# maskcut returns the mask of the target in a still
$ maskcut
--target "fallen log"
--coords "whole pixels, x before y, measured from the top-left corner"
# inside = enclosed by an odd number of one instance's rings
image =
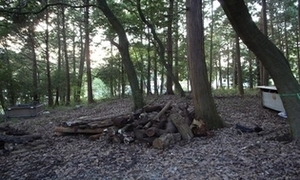
[[[149,113],[155,111],[161,111],[162,110],[162,106],[160,105],[157,105],[153,106],[146,106],[143,108],[144,112]]]
[[[159,129],[155,127],[151,127],[147,129],[146,132],[145,132],[148,137],[152,137],[156,135],[156,136],[160,136],[165,133],[167,133],[167,131],[162,129]]]
[[[169,147],[177,142],[181,140],[181,134],[179,133],[167,133],[162,135],[158,138],[154,139],[153,143],[152,144],[153,147],[159,149],[167,149],[165,148]]]
[[[76,127],[63,127],[57,126],[59,127],[55,127],[54,132],[59,133],[66,134],[64,133],[69,133],[73,134],[77,133],[88,134],[98,134],[103,133],[104,128],[99,128],[91,129],[87,128],[83,129]]]
[[[25,132],[25,131],[13,128],[8,125],[4,127],[0,127],[0,130],[1,134],[12,135],[20,136],[24,135],[28,135],[30,133]]]
[[[117,117],[112,119],[113,125],[120,128],[124,127],[126,125],[130,118],[130,116],[125,115],[127,116],[123,116]]]
[[[134,129],[134,132],[136,139],[143,139],[147,137],[146,132],[144,129]]]
[[[188,140],[192,139],[194,135],[193,134],[191,130],[185,121],[185,119],[178,113],[172,113],[174,114],[170,114],[169,119],[173,122],[176,127],[178,131],[181,135],[183,140]]]
[[[3,141],[1,142],[9,143],[24,144],[24,143],[31,142],[38,139],[41,139],[41,136],[39,135],[30,135],[18,136],[6,135],[0,134],[0,142]]]
[[[114,125],[114,122],[113,124],[112,119],[104,119],[97,121],[91,121],[83,120],[77,119],[79,120],[64,122],[60,125],[63,127],[74,127],[76,126],[82,128],[80,129],[87,128],[103,128],[108,127]]]
[[[164,107],[153,119],[154,120],[158,121],[160,117],[161,116],[170,108],[172,101],[169,101]]]
[[[152,147],[153,141],[157,138],[155,137],[144,137],[146,138],[138,139],[135,141],[136,143],[145,144],[150,147],[151,145]]]

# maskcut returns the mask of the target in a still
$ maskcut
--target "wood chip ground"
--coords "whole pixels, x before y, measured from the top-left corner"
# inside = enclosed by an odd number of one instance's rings
[[[214,97],[218,110],[221,116],[229,126],[215,131],[213,137],[195,137],[189,141],[180,141],[171,147],[164,150],[158,150],[139,143],[121,144],[112,144],[101,138],[95,141],[89,140],[87,136],[82,135],[70,136],[54,136],[53,130],[57,124],[84,116],[104,117],[112,115],[125,114],[131,111],[131,99],[125,99],[103,102],[94,106],[62,110],[50,110],[50,114],[46,114],[34,118],[17,120],[13,119],[0,123],[0,127],[8,125],[15,128],[21,129],[33,135],[41,135],[45,147],[25,151],[0,155],[0,179],[33,180],[69,180],[79,179],[83,180],[104,179],[133,179],[148,180],[181,179],[194,180],[208,179],[212,180],[251,179],[288,179],[295,180],[300,179],[300,148],[298,144],[283,137],[289,130],[289,126],[286,120],[273,111],[261,107],[259,96],[251,96],[243,98],[233,96],[231,97]],[[165,104],[169,101],[180,103],[186,102],[190,103],[190,99],[182,98],[175,96],[165,96],[159,97],[151,96],[146,99],[153,104]],[[250,127],[258,125],[264,129],[259,133],[240,133],[234,128],[237,123]]]

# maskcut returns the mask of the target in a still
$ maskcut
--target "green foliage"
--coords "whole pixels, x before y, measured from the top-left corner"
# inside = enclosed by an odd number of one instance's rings
[[[2,47],[0,54],[0,87],[8,104],[15,101],[29,102],[32,92],[32,58],[27,27],[33,24],[36,30],[34,39],[38,64],[38,75],[39,79],[38,92],[41,96],[47,95],[47,77],[45,71],[45,23],[45,11],[38,14],[30,14],[6,13],[1,10],[20,12],[39,11],[46,1],[25,1],[13,0],[11,1],[0,1],[0,39]],[[150,77],[153,82],[154,70],[154,62],[157,58],[157,45],[148,29],[138,16],[136,6],[136,1],[128,0],[115,1],[107,0],[109,6],[122,23],[129,38],[130,46],[130,55],[138,74],[138,78],[146,81],[147,76],[148,52],[150,56]],[[209,33],[212,24],[210,4],[210,0],[204,0],[205,52],[208,68],[210,56],[209,50],[211,39],[213,43],[212,68],[213,80],[217,79],[219,71],[224,79],[233,77],[233,63],[235,50],[234,45],[234,32],[221,7],[215,6],[213,11],[214,31],[212,40]],[[297,64],[298,60],[297,38],[298,34],[297,2],[293,0],[285,1],[276,0],[267,2],[268,26],[269,38],[281,49],[283,53],[287,53],[291,68],[295,75],[298,70]],[[113,49],[111,54],[107,52],[111,50],[109,45],[104,45],[106,49],[107,57],[103,60],[107,63],[99,67],[94,67],[95,73],[94,81],[95,85],[94,92],[95,96],[106,96],[119,94],[122,83],[127,87],[128,83],[120,59]],[[83,52],[81,41],[80,30],[84,38],[83,20],[84,9],[66,8],[66,28],[69,57],[74,57],[74,71],[70,72],[72,81],[72,91],[81,88],[81,96],[85,94],[85,87],[77,87],[79,64]],[[50,67],[53,90],[58,86],[64,94],[66,83],[63,53],[61,59],[61,70],[58,70],[58,40],[62,38],[58,34],[58,21],[60,20],[61,8],[59,6],[49,8],[49,50],[51,63]],[[141,0],[141,7],[146,17],[155,27],[159,37],[165,44],[166,38],[168,1]],[[185,31],[185,1],[178,0],[178,9],[174,11],[174,19],[178,19],[178,42],[179,46],[178,55],[179,62],[177,68],[180,80],[188,79]],[[98,8],[90,7],[90,24],[91,40],[98,39],[118,42],[116,33]],[[249,83],[252,75],[254,85],[256,81],[257,67],[255,57],[249,53],[247,47],[241,45],[241,55],[244,83]],[[260,27],[261,22],[260,18],[261,14],[259,2],[255,0],[246,1],[255,22]],[[75,5],[83,5],[83,0],[68,0],[63,2]],[[213,93],[238,94],[236,90],[219,90]],[[161,77],[162,66],[158,63],[158,77]],[[19,50],[14,47],[15,43],[20,46]],[[75,52],[71,50],[75,42]],[[218,61],[221,57],[221,69]],[[104,93],[100,93],[99,89],[103,89]],[[285,35],[284,28],[288,29]],[[250,61],[253,65],[250,70]],[[150,40],[150,45],[148,48],[148,40]],[[90,1],[91,4],[97,1]]]

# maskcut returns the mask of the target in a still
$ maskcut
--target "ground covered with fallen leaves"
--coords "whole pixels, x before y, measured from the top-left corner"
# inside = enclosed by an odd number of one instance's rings
[[[83,180],[106,179],[151,179],[155,180],[166,179],[195,180],[206,179],[214,180],[249,179],[288,179],[295,180],[300,179],[300,148],[298,144],[285,136],[289,131],[287,120],[279,116],[277,112],[261,107],[260,96],[247,96],[243,98],[236,96],[228,96],[224,97],[215,97],[217,108],[223,120],[227,123],[228,127],[213,131],[214,135],[210,137],[193,138],[190,142],[181,141],[166,150],[158,150],[143,144],[134,143],[128,144],[113,144],[100,137],[97,141],[90,141],[86,135],[54,136],[53,130],[55,126],[62,122],[71,120],[83,116],[92,116],[97,117],[130,113],[132,104],[131,99],[119,99],[102,102],[88,107],[70,108],[62,110],[50,109],[48,114],[28,119],[11,119],[0,123],[0,126],[10,125],[12,127],[24,130],[32,134],[42,135],[42,140],[47,145],[43,148],[16,153],[12,152],[0,155],[0,179],[7,180],[11,179],[20,180],[26,179],[35,180],[69,180],[79,179]],[[161,97],[153,96],[147,97],[147,102],[154,104],[164,104],[170,100],[174,103],[188,102],[192,99],[166,95]],[[234,128],[237,123],[249,127],[259,126],[264,129],[259,133],[241,133]]]

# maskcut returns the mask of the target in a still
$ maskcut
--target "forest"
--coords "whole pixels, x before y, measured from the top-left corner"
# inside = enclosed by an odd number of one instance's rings
[[[300,0],[161,0],[0,0],[0,179],[298,179],[300,164],[300,84]],[[285,117],[279,116],[278,112],[262,107],[262,96],[256,86],[275,86],[286,112]],[[8,112],[14,107],[44,107],[40,113],[28,118],[9,117]]]
[[[13,104],[31,103],[36,100],[49,106],[66,105],[83,101],[91,103],[96,100],[106,97],[122,97],[131,94],[128,78],[118,48],[118,38],[115,30],[97,6],[95,1],[88,1],[25,1],[1,1],[1,72],[1,97],[0,95],[2,110]],[[162,1],[158,3],[150,1],[140,2],[140,9],[147,22],[143,22],[137,8],[137,3],[133,1],[108,1],[109,7],[123,26],[129,41],[129,54],[135,70],[139,88],[143,94],[174,94],[175,87],[162,61],[169,65],[170,69],[185,91],[190,91],[189,76],[187,67],[186,7],[184,1]],[[237,88],[239,83],[244,88],[254,88],[258,85],[270,85],[274,84],[270,77],[263,79],[263,68],[256,57],[238,38],[225,14],[217,1],[203,1],[204,39],[204,46],[209,82],[214,89],[223,88]],[[293,74],[299,81],[298,10],[296,1],[277,1],[267,4],[267,9],[263,12],[263,4],[259,1],[247,1],[248,8],[256,24],[283,53],[288,60]]]

